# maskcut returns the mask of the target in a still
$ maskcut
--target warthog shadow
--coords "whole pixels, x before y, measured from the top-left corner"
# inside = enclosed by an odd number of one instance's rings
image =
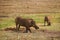
[[[4,31],[9,31],[20,32],[22,33],[25,29],[26,28],[20,28],[20,30],[18,31],[16,31],[16,28],[10,28],[12,27],[8,28],[5,28]]]

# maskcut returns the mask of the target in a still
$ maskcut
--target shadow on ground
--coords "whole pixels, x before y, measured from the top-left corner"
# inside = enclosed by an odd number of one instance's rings
[[[11,28],[7,28],[0,30],[0,35],[1,33],[0,38],[0,40],[6,40],[4,39],[9,40],[60,40],[60,32],[51,31],[39,29],[40,30],[36,30],[31,28],[32,32],[33,33],[23,33],[24,30],[25,32],[25,28],[20,28],[20,29],[17,33],[16,30],[17,29],[13,28],[9,27]]]
[[[36,30],[32,28],[31,29],[32,33],[43,33],[54,34],[60,34],[60,31],[53,31],[40,29]],[[3,29],[1,30],[5,31],[10,31],[22,33],[27,29],[24,28],[20,28],[19,31],[16,31],[16,28],[10,28],[12,27]]]

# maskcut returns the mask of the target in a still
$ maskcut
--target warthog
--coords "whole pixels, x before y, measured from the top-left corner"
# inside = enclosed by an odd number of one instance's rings
[[[25,19],[20,17],[16,17],[15,21],[16,23],[16,30],[19,30],[20,26],[22,26],[26,27],[26,32],[29,32],[27,31],[31,32],[30,27],[34,27],[35,29],[39,29],[39,27],[38,27],[33,19]]]
[[[45,26],[46,22],[49,27],[51,25],[50,18],[47,16],[45,16],[44,21],[44,26]]]

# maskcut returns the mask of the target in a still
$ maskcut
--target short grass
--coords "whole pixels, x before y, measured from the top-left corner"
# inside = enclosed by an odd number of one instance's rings
[[[23,13],[19,14],[18,14],[14,16],[7,18],[2,18],[2,20],[0,22],[0,28],[3,28],[15,25],[15,21],[14,23],[15,19],[15,17],[18,16],[20,16],[24,18],[31,18],[35,20],[38,26],[42,29],[53,30],[55,30],[60,31],[60,24],[59,26],[60,22],[60,13],[42,13],[38,14],[40,13],[36,14],[38,13],[32,14],[33,13],[29,14],[23,14],[25,13],[21,14]],[[52,26],[42,26],[44,27],[40,26],[42,24],[43,25],[44,20],[44,16],[46,16],[46,15],[51,17],[51,20]],[[39,24],[40,25],[38,25],[38,24]]]
[[[14,20],[11,18],[3,18],[0,22],[0,28],[3,28],[14,25]]]

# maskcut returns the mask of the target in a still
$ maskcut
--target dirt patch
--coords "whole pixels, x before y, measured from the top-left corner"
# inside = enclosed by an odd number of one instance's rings
[[[58,32],[54,31],[44,30],[38,29],[40,30],[35,30],[32,28],[31,27],[32,33],[23,33],[24,30],[25,32],[25,28],[19,28],[21,29],[17,32],[16,33],[16,29],[11,27],[10,28],[6,28],[1,30],[0,31],[1,36],[0,34],[0,40],[6,40],[4,39],[8,40],[6,39],[11,40],[41,40],[39,39],[44,40],[53,40],[51,39],[56,40],[54,39],[60,40],[60,31],[56,31]]]
[[[43,33],[54,34],[60,34],[60,31],[55,31],[45,30],[41,30],[43,29],[36,30],[32,28],[31,29],[32,33],[38,33],[42,32]],[[16,31],[16,28],[9,27],[11,28],[7,28],[1,29],[4,31]],[[25,31],[25,28],[20,28],[19,31],[21,33]]]
[[[60,34],[60,31],[56,31],[44,30],[38,30],[38,31],[50,34]]]

